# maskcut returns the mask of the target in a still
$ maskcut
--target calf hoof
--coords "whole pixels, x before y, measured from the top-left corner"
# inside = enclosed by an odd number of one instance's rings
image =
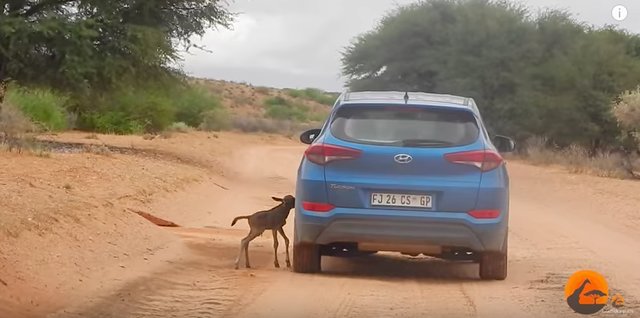
[[[274,265],[276,268],[280,268],[280,267],[279,263],[274,263]]]
[[[246,268],[250,268],[252,267],[248,264],[247,263]]]
[[[288,261],[287,260],[286,265],[289,269],[291,266],[291,265],[290,261]]]

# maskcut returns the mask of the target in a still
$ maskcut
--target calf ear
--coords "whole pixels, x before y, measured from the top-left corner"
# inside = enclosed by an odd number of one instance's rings
[[[272,197],[273,200],[279,202],[283,202],[283,199],[282,198]]]

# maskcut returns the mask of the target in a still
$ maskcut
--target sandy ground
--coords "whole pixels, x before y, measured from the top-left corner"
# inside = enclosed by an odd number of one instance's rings
[[[509,276],[505,281],[479,281],[476,264],[450,263],[427,258],[414,258],[387,253],[361,258],[323,258],[323,274],[313,275],[294,274],[287,268],[274,269],[272,243],[269,232],[256,239],[250,249],[253,269],[232,270],[239,242],[249,229],[244,221],[230,228],[232,218],[274,205],[269,196],[293,193],[297,166],[304,147],[284,138],[222,134],[217,137],[203,134],[148,141],[111,137],[100,137],[104,142],[157,150],[158,158],[118,155],[105,158],[91,154],[55,155],[51,158],[28,158],[41,163],[21,164],[9,154],[2,157],[3,170],[13,172],[0,180],[3,208],[28,210],[8,227],[2,222],[3,240],[0,244],[0,276],[7,284],[0,283],[0,310],[14,310],[14,317],[29,310],[35,316],[64,317],[500,317],[565,317],[575,315],[564,302],[563,286],[571,272],[591,268],[607,276],[611,291],[625,296],[627,316],[640,316],[640,243],[640,183],[568,174],[559,169],[539,168],[516,162],[508,162],[512,179]],[[131,206],[183,225],[179,228],[158,228],[126,210]],[[45,219],[30,229],[24,214],[37,215],[37,210],[63,211],[57,220]],[[68,166],[86,166],[69,191],[63,187],[73,175]],[[55,138],[88,142],[82,135],[64,135]],[[281,239],[279,258],[284,263],[284,245]],[[285,230],[292,237],[292,216]],[[95,183],[87,176],[97,171]],[[14,234],[16,223],[23,232]],[[104,231],[98,236],[89,231]],[[8,192],[12,198],[4,203]],[[42,187],[42,198],[36,196]]]

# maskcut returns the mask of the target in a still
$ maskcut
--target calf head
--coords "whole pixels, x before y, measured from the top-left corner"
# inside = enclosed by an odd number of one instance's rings
[[[282,198],[274,197],[271,198],[275,201],[284,203],[287,207],[292,208],[295,206],[295,198],[291,195],[287,195]]]

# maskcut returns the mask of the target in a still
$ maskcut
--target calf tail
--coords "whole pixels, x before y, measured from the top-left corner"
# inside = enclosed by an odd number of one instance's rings
[[[250,217],[248,216],[241,216],[234,218],[232,222],[231,226],[234,226],[238,220],[243,219],[247,219]]]

